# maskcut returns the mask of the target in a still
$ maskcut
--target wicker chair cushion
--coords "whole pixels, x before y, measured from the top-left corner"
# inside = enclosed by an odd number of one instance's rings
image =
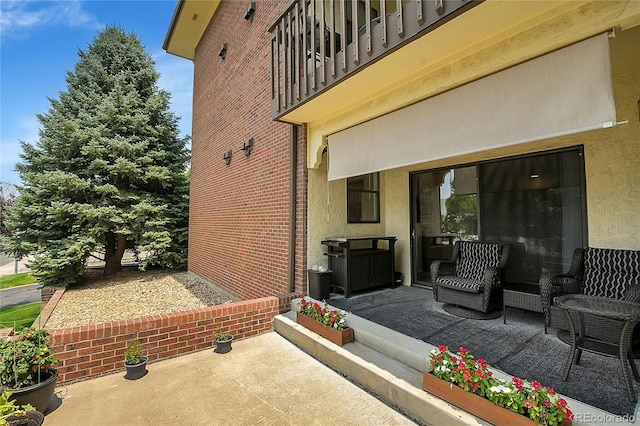
[[[636,285],[630,287],[625,291],[624,300],[636,303],[640,303],[640,286]]]
[[[606,297],[620,299],[624,299],[628,289],[635,286],[640,286],[640,251],[593,248],[588,247],[585,251],[584,264],[585,275],[584,276],[584,293],[588,295]]]
[[[478,280],[453,276],[443,276],[437,278],[437,285],[440,287],[448,288],[464,292],[473,293],[480,293],[483,291],[483,287],[482,282]]]
[[[473,280],[482,280],[485,270],[490,267],[499,267],[502,250],[502,244],[486,243],[461,242],[460,247],[459,260],[456,267],[456,272],[458,277]]]

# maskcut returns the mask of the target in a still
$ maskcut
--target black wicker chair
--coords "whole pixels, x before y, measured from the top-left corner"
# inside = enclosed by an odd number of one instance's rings
[[[502,306],[502,290],[505,267],[508,259],[509,249],[509,244],[466,241],[459,241],[454,244],[452,260],[448,261],[435,260],[431,265],[431,275],[435,300],[441,302],[485,313]]]
[[[576,249],[574,253],[570,270],[565,274],[554,276],[544,275],[540,280],[540,286],[544,316],[546,325],[558,329],[560,337],[569,330],[565,314],[558,308],[553,305],[554,298],[563,295],[572,293],[621,299],[640,303],[640,251],[611,249],[587,247]],[[585,335],[605,342],[616,343],[620,335],[623,323],[619,321],[584,315]],[[636,327],[633,336],[634,348],[640,341],[640,327]]]

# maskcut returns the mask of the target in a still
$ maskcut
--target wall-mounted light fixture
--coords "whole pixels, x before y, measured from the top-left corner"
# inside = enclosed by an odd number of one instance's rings
[[[227,50],[227,43],[223,43],[223,44],[218,53],[218,56],[222,58],[224,60],[226,56]]]
[[[250,155],[253,145],[254,141],[254,139],[253,137],[249,139],[242,144],[241,150],[245,151],[245,155],[248,156]]]
[[[250,2],[249,6],[246,12],[245,11],[244,19],[247,20],[251,20],[253,17],[255,12],[256,6],[256,2]]]
[[[231,161],[232,155],[232,150],[230,149],[223,154],[223,159],[227,165],[229,165]]]

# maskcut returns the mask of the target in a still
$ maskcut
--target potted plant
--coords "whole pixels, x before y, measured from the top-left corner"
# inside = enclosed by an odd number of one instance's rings
[[[47,409],[54,393],[58,372],[50,366],[57,362],[51,350],[51,336],[46,329],[23,328],[12,337],[0,340],[0,391],[9,390],[18,405],[31,405],[38,411],[44,413]]]
[[[354,340],[354,333],[353,329],[348,327],[345,319],[346,312],[335,309],[330,309],[326,301],[322,305],[314,301],[307,301],[301,294],[298,305],[300,309],[296,314],[296,321],[300,324],[340,346],[345,344]]]
[[[29,405],[17,405],[15,400],[11,398],[12,393],[9,391],[4,391],[0,396],[0,426],[39,426],[44,422],[44,418],[43,414],[35,410],[33,406]]]
[[[528,382],[516,377],[510,382],[493,378],[489,366],[483,358],[475,359],[466,348],[461,348],[456,356],[450,353],[447,346],[441,345],[430,353],[431,372],[423,373],[423,390],[433,394],[491,423],[496,424],[569,425],[574,417],[565,400],[558,395],[552,388],[542,386],[538,381]]]
[[[226,353],[230,351],[232,347],[233,336],[227,332],[223,332],[219,325],[214,331],[214,335],[216,343],[216,347],[215,352],[218,353]]]
[[[131,380],[135,380],[140,378],[147,374],[146,366],[148,361],[148,357],[142,355],[142,345],[137,339],[131,343],[127,345],[124,364],[126,369],[125,379]]]

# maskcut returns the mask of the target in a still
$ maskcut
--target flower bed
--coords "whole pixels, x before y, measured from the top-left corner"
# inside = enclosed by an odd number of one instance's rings
[[[543,386],[537,381],[528,382],[515,377],[509,382],[493,378],[488,365],[483,358],[476,359],[464,348],[460,348],[457,356],[451,354],[446,346],[442,345],[430,352],[431,374],[424,373],[423,389],[447,400],[454,405],[465,404],[460,395],[451,399],[443,397],[443,392],[438,393],[437,387],[429,380],[428,376],[432,375],[446,382],[445,388],[456,386],[466,392],[472,393],[489,401],[496,406],[527,417],[537,424],[550,426],[570,424],[573,419],[573,413],[568,407],[566,401],[558,395],[552,388]],[[473,412],[471,413],[488,421],[492,419],[482,417],[483,413]],[[466,405],[459,408],[470,409]]]
[[[300,311],[296,313],[296,321],[300,324],[340,346],[353,341],[354,337],[353,329],[347,327],[345,318],[346,314],[342,311],[335,309],[329,309],[327,302],[322,305],[313,301],[307,301],[302,294],[299,303]]]
[[[307,301],[302,294],[300,297],[300,301],[298,305],[301,313],[325,325],[341,331],[347,328],[344,311],[340,311],[336,309],[330,309],[327,303],[325,302],[321,305],[314,301]]]

